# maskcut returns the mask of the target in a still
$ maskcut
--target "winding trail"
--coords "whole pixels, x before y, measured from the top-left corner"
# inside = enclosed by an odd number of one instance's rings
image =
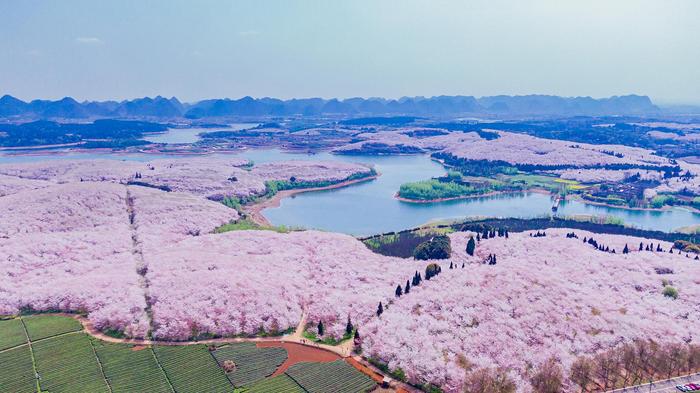
[[[144,311],[148,322],[149,330],[146,335],[149,337],[153,329],[153,322],[151,304],[149,292],[150,282],[147,275],[148,269],[148,265],[144,257],[141,242],[139,241],[138,228],[135,223],[136,215],[136,210],[134,204],[134,198],[131,193],[128,186],[126,187],[126,210],[128,217],[131,234],[132,244],[132,253],[136,261],[135,271],[139,277],[139,284],[143,291],[145,300],[145,307]]]

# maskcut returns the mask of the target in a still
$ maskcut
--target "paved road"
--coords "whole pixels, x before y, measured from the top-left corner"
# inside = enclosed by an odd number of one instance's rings
[[[676,389],[676,385],[682,385],[690,383],[700,384],[700,372],[686,376],[678,377],[668,380],[652,382],[654,384],[647,384],[630,387],[623,389],[618,389],[608,392],[611,393],[681,393],[680,390]]]

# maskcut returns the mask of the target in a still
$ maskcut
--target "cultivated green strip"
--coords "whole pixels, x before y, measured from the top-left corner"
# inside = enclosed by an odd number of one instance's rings
[[[149,349],[158,367],[162,373],[170,388],[172,393],[176,393],[174,387],[172,383],[168,377],[167,374],[163,368],[154,351],[152,345]]]
[[[26,335],[21,321],[17,318],[14,319],[0,320],[0,351],[17,347],[26,343]]]
[[[104,369],[101,361],[95,349],[94,345],[94,341],[93,339],[89,339],[91,349],[99,367],[100,372],[108,388],[110,393],[114,392],[113,391],[111,385],[106,376],[104,372]]]
[[[41,388],[40,384],[39,375],[37,369],[35,357],[31,341],[25,323],[24,325],[24,320],[20,317],[21,322],[25,333],[28,346],[29,346],[32,363],[32,367],[34,372],[36,383],[36,392],[41,393]]]
[[[34,371],[29,345],[25,343],[18,347],[0,353],[0,391],[4,392],[21,393],[30,393],[36,391],[36,377]]]
[[[40,315],[23,316],[22,319],[26,327],[29,337],[33,342],[37,342],[43,339],[54,337],[68,333],[81,331],[83,328],[80,322],[74,318],[67,316],[45,315]]]

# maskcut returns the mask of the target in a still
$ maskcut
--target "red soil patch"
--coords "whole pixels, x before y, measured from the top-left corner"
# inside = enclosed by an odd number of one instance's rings
[[[131,351],[138,351],[143,350],[149,347],[143,345],[136,345],[131,348]]]
[[[382,383],[384,376],[374,371],[351,357],[349,357],[344,360],[361,372],[369,376],[371,379],[380,384]]]
[[[281,374],[294,364],[302,362],[331,362],[342,358],[341,357],[331,352],[321,349],[294,343],[282,342],[277,341],[273,342],[258,342],[256,347],[281,347],[287,350],[288,354],[288,358],[271,376],[276,376]]]

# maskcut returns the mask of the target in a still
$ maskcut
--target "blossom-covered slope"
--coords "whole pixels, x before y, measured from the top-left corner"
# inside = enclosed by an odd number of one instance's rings
[[[502,160],[512,164],[551,165],[567,165],[579,167],[599,165],[623,164],[656,166],[661,165],[669,165],[668,159],[655,155],[649,150],[619,145],[595,145],[558,140],[539,138],[527,135],[498,131],[499,137],[491,140],[482,139],[473,143],[465,143],[452,146],[443,151],[460,158],[466,158],[476,160]]]
[[[141,264],[138,256],[144,244],[155,250],[185,237],[210,232],[218,225],[238,218],[237,212],[218,203],[192,196],[140,187],[106,183],[79,182],[49,186],[36,190],[22,191],[0,198],[0,209],[3,213],[0,223],[0,314],[12,314],[26,308],[35,310],[86,311],[97,327],[124,330],[128,335],[143,336],[148,328],[142,279],[137,272]]]
[[[267,231],[237,231],[223,234],[191,238],[158,252],[145,254],[146,259],[151,261],[148,274],[153,305],[155,336],[164,339],[186,339],[194,334],[205,333],[221,335],[254,334],[260,331],[282,331],[298,324],[302,311],[306,309],[309,322],[317,322],[322,319],[329,333],[337,337],[341,336],[348,316],[357,324],[362,324],[373,315],[380,300],[385,301],[391,297],[396,284],[412,277],[415,271],[424,268],[425,263],[381,256],[371,252],[359,241],[346,235],[309,231],[284,234]]]
[[[163,159],[146,162],[107,160],[62,160],[0,165],[0,174],[24,180],[40,180],[57,183],[81,182],[110,182],[123,183],[134,182],[214,199],[221,199],[227,196],[243,197],[264,194],[266,189],[265,182],[271,180],[288,180],[293,177],[300,181],[341,181],[355,174],[369,173],[370,169],[362,165],[342,162],[286,161],[261,164],[249,170],[243,167],[250,163],[241,158],[225,158],[206,157],[198,158]]]
[[[85,311],[98,328],[119,329],[131,336],[145,336],[151,323],[145,314],[147,297],[157,298],[158,294],[150,292],[148,286],[152,267],[160,263],[158,254],[183,239],[209,234],[218,226],[239,219],[237,211],[207,199],[221,192],[227,195],[243,195],[263,193],[266,180],[287,180],[292,176],[301,181],[341,181],[357,173],[369,172],[368,168],[357,164],[310,162],[285,162],[265,164],[251,170],[239,168],[246,161],[182,159],[169,161],[159,160],[148,163],[108,160],[83,160],[1,165],[0,230],[0,314],[13,314],[23,309],[67,311]],[[244,251],[246,240],[228,242],[225,235],[210,242],[223,241]],[[134,181],[169,189],[175,193],[129,183]],[[295,294],[296,308],[312,304]],[[300,248],[296,254],[298,259],[311,258]],[[281,256],[285,253],[284,239],[270,240],[279,242]],[[372,254],[360,246],[371,259]],[[231,253],[224,248],[222,256]],[[256,244],[264,243],[264,235]],[[203,313],[215,312],[206,308]],[[182,255],[195,255],[184,251]],[[192,306],[184,302],[181,307]],[[276,317],[273,309],[269,315]]]
[[[51,183],[42,180],[26,179],[16,177],[12,176],[0,175],[0,197],[12,194],[20,191],[40,188],[45,187],[51,185]]]
[[[443,273],[394,302],[379,319],[375,319],[362,329],[365,353],[387,360],[392,368],[401,367],[413,381],[437,383],[452,392],[459,391],[465,375],[460,356],[479,367],[499,366],[509,369],[518,382],[519,391],[528,391],[527,373],[553,355],[568,367],[576,356],[595,353],[638,338],[664,341],[697,343],[700,338],[692,321],[700,311],[700,262],[668,251],[672,244],[661,242],[664,252],[638,251],[639,243],[650,244],[648,240],[623,236],[601,235],[576,230],[577,238],[566,238],[566,229],[549,229],[544,237],[531,237],[526,233],[511,233],[509,238],[499,237],[480,241],[472,258],[465,251],[468,233],[453,234],[453,259],[442,263]],[[664,279],[670,281],[680,294],[677,300],[662,295]],[[582,240],[591,236],[599,243],[616,250],[615,254],[598,250]],[[490,253],[497,256],[497,265],[480,264]],[[669,268],[673,274],[658,274],[655,268]],[[632,250],[629,254],[621,254],[625,244]],[[457,269],[447,269],[450,262],[456,263]]]
[[[24,308],[43,310],[88,311],[92,321],[100,328],[108,327],[125,330],[127,334],[143,335],[147,327],[144,310],[145,302],[140,286],[131,245],[131,234],[126,207],[126,187],[104,183],[100,184],[75,184],[54,186],[32,191],[27,191],[0,198],[0,210],[3,214],[0,224],[0,314],[13,314]]]

